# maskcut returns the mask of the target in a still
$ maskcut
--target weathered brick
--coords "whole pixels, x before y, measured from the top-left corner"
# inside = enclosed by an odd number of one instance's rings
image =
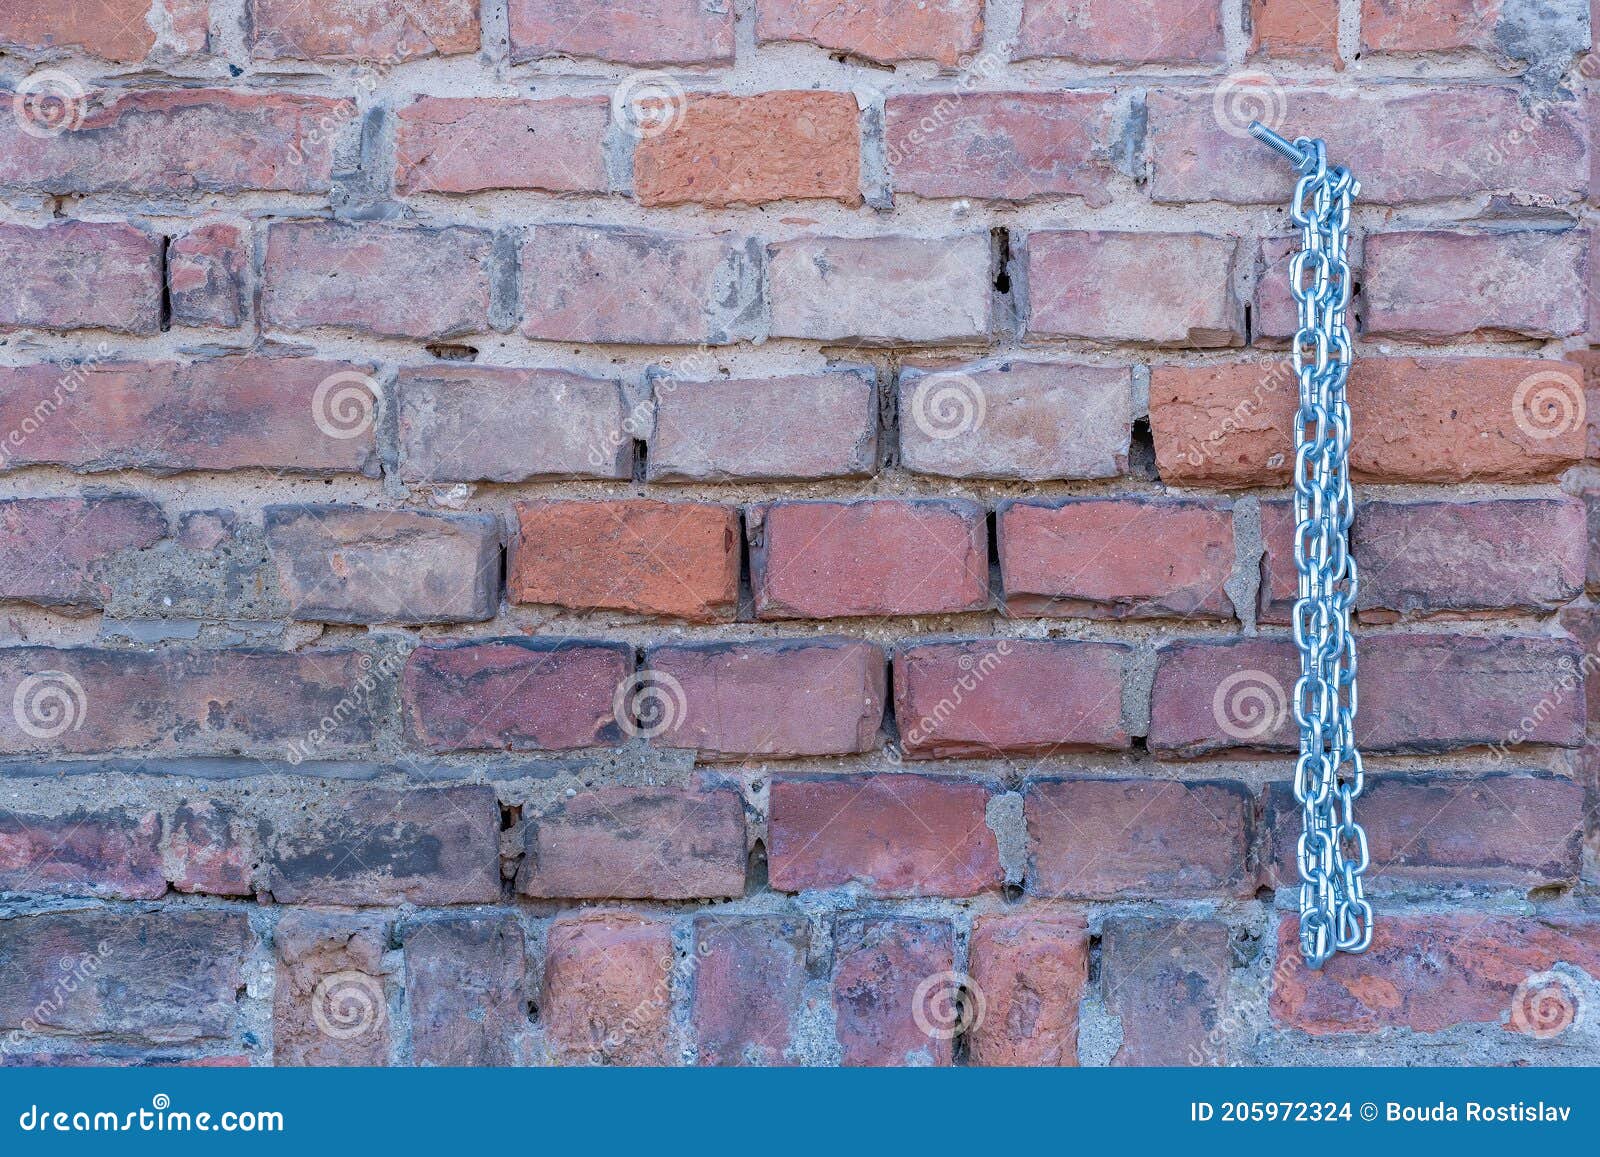
[[[119,93],[82,110],[68,131],[52,135],[39,133],[18,116],[0,121],[0,184],[52,194],[130,193],[154,195],[258,190],[306,193],[327,191],[331,181],[334,143],[341,127],[354,122],[358,112],[354,101],[291,93],[254,93],[212,89],[164,89]]]
[[[1215,3],[1175,4],[1167,0],[1024,0],[1017,43],[1013,54],[1016,59],[1060,57],[1087,63],[1136,67],[1149,64],[1220,62],[1225,58],[1221,8]]]
[[[700,0],[635,0],[623,10],[613,10],[598,18],[587,0],[509,0],[511,58],[517,62],[559,55],[636,65],[732,63],[734,54],[734,13],[731,5],[709,5]]]
[[[780,502],[753,507],[746,514],[749,529],[751,577],[757,617],[765,619],[947,613],[985,609],[989,604],[986,529],[983,508],[962,499],[885,500]]]
[[[580,609],[608,609],[702,621],[732,619],[737,603],[739,568],[739,514],[735,508],[709,503],[673,503],[644,499],[580,501],[541,500],[517,503],[507,568],[508,595],[512,602],[549,604]]]
[[[561,98],[540,100],[422,97],[399,111],[396,118],[396,191],[402,195],[422,193],[469,193],[495,189],[525,189],[558,193],[605,193],[609,187],[603,146],[611,116],[609,101],[603,98]]]
[[[884,137],[894,191],[926,198],[966,197],[1021,202],[1062,195],[1082,196],[1093,207],[1110,203],[1116,172],[1114,157],[1121,125],[1114,94],[1084,91],[1025,93],[980,93],[959,91],[893,95],[886,101]]]
[[[295,474],[378,473],[375,427],[376,396],[365,366],[307,358],[241,356],[206,358],[192,363],[91,361],[75,364],[43,363],[0,369],[0,424],[7,432],[0,444],[0,465],[13,466],[48,464],[90,473],[131,469],[160,474],[182,471],[261,468]]]
[[[807,237],[779,242],[767,247],[772,336],[891,345],[985,338],[993,326],[990,241],[986,234],[969,234],[939,239],[892,235],[867,238]]]
[[[1441,51],[1464,48],[1497,49],[1498,17],[1503,6],[1502,0],[1361,0],[1361,44],[1365,51],[1407,53]]]
[[[1076,1066],[1079,1006],[1087,982],[1089,946],[1085,924],[1079,917],[1029,910],[1015,914],[995,912],[974,918],[969,949],[969,969],[982,1013],[966,1031],[971,1063],[988,1066]]]
[[[1530,888],[1576,882],[1580,872],[1585,810],[1583,785],[1555,775],[1419,776],[1387,773],[1368,777],[1358,806],[1361,823],[1366,831],[1373,870],[1367,880],[1381,889],[1389,884],[1478,885]],[[1265,869],[1276,887],[1297,887],[1300,881],[1295,863],[1303,813],[1289,783],[1274,783],[1266,793],[1266,824],[1271,846]]]
[[[493,789],[482,784],[438,787],[331,789],[289,815],[272,831],[268,856],[269,887],[276,902],[357,906],[408,902],[420,905],[491,903],[500,899],[499,837],[500,815]]]
[[[388,919],[380,914],[345,914],[290,910],[278,921],[273,934],[276,962],[273,1008],[274,1063],[281,1066],[368,1066],[388,1064],[392,1033],[384,955],[391,937]]]
[[[260,857],[261,823],[233,806],[191,796],[172,810],[162,839],[161,854],[168,880],[177,892],[249,897],[253,891],[253,869]]]
[[[533,226],[522,246],[522,333],[527,337],[568,342],[723,345],[759,336],[759,250],[752,245],[716,236],[685,236],[629,227],[568,224],[542,224]]]
[[[1584,655],[1580,663],[1588,662],[1592,666],[1589,656],[1600,655],[1600,607],[1578,605],[1574,604],[1564,608],[1558,615],[1559,625],[1576,640]],[[1585,678],[1586,721],[1600,721],[1600,679]],[[1600,779],[1596,779],[1596,784],[1600,787]]]
[[[102,608],[111,592],[104,569],[123,555],[152,546],[166,536],[166,521],[158,505],[136,495],[109,495],[96,497],[20,498],[0,500],[0,596],[52,607]]]
[[[30,811],[0,810],[0,892],[141,900],[158,899],[167,891],[160,853],[161,819],[154,811],[117,808],[79,809],[54,815],[35,814]]]
[[[153,55],[188,55],[204,52],[208,44],[209,0],[96,0],[92,3],[41,4],[34,0],[0,0],[0,45],[27,50],[79,49],[105,60],[133,64]],[[164,24],[163,34],[158,36],[157,27]]]
[[[275,222],[268,227],[263,272],[262,316],[264,325],[290,330],[332,327],[370,335],[433,339],[488,331],[492,273],[492,236],[488,231],[464,226],[412,227],[310,220]]]
[[[528,1026],[527,958],[522,929],[514,913],[451,916],[408,924],[402,932],[406,976],[406,997],[412,1025],[412,1062],[419,1065],[458,1066],[507,1066],[523,1063]]]
[[[1249,896],[1256,885],[1249,863],[1253,802],[1242,784],[1219,781],[1033,778],[1025,785],[1025,809],[1030,849],[1029,892],[1054,898],[1157,899],[1178,896]]]
[[[630,478],[634,447],[620,382],[557,370],[441,365],[402,368],[396,384],[399,413],[400,470],[407,480],[430,482],[518,482],[568,477]]]
[[[248,0],[245,25],[251,55],[258,59],[319,60],[368,60],[388,64],[432,56],[477,52],[480,34],[479,0],[347,0],[338,0],[328,7],[311,8],[296,0]]]
[[[9,700],[16,710],[0,712],[0,753],[76,754],[149,748],[154,751],[229,754],[243,752],[269,753],[314,731],[329,757],[361,750],[371,744],[386,692],[377,685],[369,695],[356,694],[357,685],[373,680],[370,658],[352,649],[286,653],[244,649],[227,651],[183,647],[149,650],[25,646],[0,649],[0,701]]]
[[[643,134],[635,149],[634,192],[641,205],[694,204],[721,207],[795,199],[833,199],[848,205],[861,204],[859,109],[854,95],[846,92],[784,91],[743,96],[713,95],[687,97],[662,131]]]
[[[623,736],[614,712],[614,695],[633,670],[633,649],[625,644],[513,636],[499,639],[424,643],[408,656],[401,682],[408,735],[412,742],[433,751],[498,749],[519,750],[560,750],[620,743]]]
[[[230,1037],[234,1030],[245,955],[251,934],[245,912],[196,909],[151,911],[94,909],[20,914],[0,922],[0,1027],[126,1038],[157,1043],[176,1043]]]
[[[808,639],[657,646],[646,653],[651,683],[666,687],[674,700],[650,735],[659,746],[693,748],[699,760],[760,756],[822,756],[871,751],[879,742],[886,690],[886,660],[881,647],[864,641]]]
[[[1313,1034],[1371,1033],[1392,1027],[1430,1033],[1461,1024],[1498,1024],[1513,1032],[1549,1031],[1576,1017],[1576,992],[1556,981],[1537,982],[1556,962],[1565,962],[1593,976],[1600,975],[1600,927],[1589,921],[1506,917],[1474,912],[1392,915],[1376,922],[1372,946],[1363,956],[1338,955],[1318,971],[1302,965],[1296,916],[1283,915],[1278,926],[1278,967],[1274,969],[1270,1008],[1276,1023]],[[1543,996],[1552,998],[1552,1007],[1540,1011]]]
[[[0,224],[0,264],[12,272],[0,285],[0,328],[64,330],[101,328],[133,334],[150,334],[159,331],[161,311],[161,239],[134,226],[112,222],[63,221],[38,228],[17,224]]]
[[[1588,237],[1583,230],[1486,233],[1421,230],[1373,233],[1365,239],[1363,289],[1366,337],[1404,338],[1432,343],[1463,335],[1484,339],[1527,337],[1549,339],[1581,333],[1586,327]]]
[[[551,1062],[565,1064],[665,1065],[672,1060],[670,1016],[675,962],[670,923],[624,912],[590,911],[556,918],[549,927],[541,1007]]]
[[[789,1062],[795,1038],[794,1020],[804,999],[809,931],[806,921],[789,917],[731,917],[701,916],[694,921],[695,963],[690,1019],[700,1065],[781,1065]]]
[[[760,0],[756,7],[757,42],[798,41],[884,64],[928,58],[946,66],[954,66],[981,46],[984,8],[980,0],[939,0],[910,7],[887,0],[859,0],[843,6],[828,0]]]
[[[953,938],[951,926],[942,920],[869,916],[841,919],[835,924],[832,994],[838,1040],[845,1066],[947,1066],[953,1063],[951,1043],[961,1023],[948,1015],[957,1005],[953,979]]]
[[[1262,345],[1273,344],[1274,340],[1286,342],[1298,330],[1298,308],[1290,289],[1290,264],[1299,246],[1298,236],[1267,236],[1258,241],[1256,263],[1257,275],[1252,316],[1252,343]]]
[[[770,790],[768,851],[770,884],[775,890],[794,892],[854,885],[875,896],[972,896],[999,889],[1004,882],[996,837],[987,825],[985,811],[993,785],[903,773],[850,776],[832,775],[775,777]]]
[[[1540,359],[1485,357],[1438,357],[1430,358],[1360,358],[1353,365],[1348,388],[1353,415],[1350,466],[1358,480],[1394,482],[1523,481],[1555,475],[1583,457],[1585,436],[1580,368],[1567,363]],[[1200,367],[1159,366],[1152,369],[1150,408],[1158,468],[1164,482],[1215,485],[1271,485],[1288,483],[1293,450],[1292,416],[1299,397],[1293,377],[1280,366],[1250,363]]]
[[[737,784],[703,779],[686,786],[607,786],[588,788],[525,816],[523,830],[525,856],[517,875],[518,894],[537,898],[686,900],[743,896],[746,882],[746,841],[743,805]]]
[[[1273,58],[1339,65],[1338,44],[1339,12],[1337,8],[1315,0],[1250,0],[1251,55],[1267,55]]]
[[[1298,88],[1279,91],[1275,98],[1286,111],[1278,126],[1293,125],[1296,133],[1328,140],[1328,155],[1360,176],[1362,203],[1397,204],[1495,193],[1568,202],[1583,199],[1588,180],[1588,156],[1581,108],[1574,102],[1546,105],[1538,118],[1528,116],[1518,89],[1507,86],[1444,87],[1406,92],[1382,85],[1342,92]],[[1291,166],[1238,165],[1239,126],[1219,115],[1213,90],[1153,93],[1147,102],[1152,166],[1151,195],[1158,201],[1182,202],[1219,200],[1242,204],[1281,203],[1289,199],[1295,178]],[[1313,19],[1335,20],[1335,10],[1318,3]],[[1273,0],[1295,9],[1303,0]]]
[[[174,325],[195,326],[238,327],[246,316],[246,271],[251,263],[247,234],[237,224],[214,222],[200,226],[172,240],[167,253],[167,284]]]
[[[1155,755],[1191,757],[1228,748],[1254,752],[1295,750],[1299,739],[1288,698],[1299,675],[1298,654],[1289,638],[1251,637],[1238,639],[1181,641],[1159,648],[1152,691],[1148,747]],[[1367,715],[1365,683],[1358,720]]]
[[[1237,241],[1199,233],[1151,233],[1091,231],[1041,231],[1027,236],[1024,258],[1027,288],[1026,334],[1031,338],[1052,337],[1171,346],[1215,347],[1241,344],[1241,312],[1231,287]],[[1151,277],[1152,269],[1162,269],[1161,277]]]
[[[489,514],[447,515],[404,510],[377,510],[342,504],[267,506],[264,511],[266,538],[293,618],[338,623],[413,623],[482,621],[493,617],[499,605],[500,536],[498,519]]]
[[[690,381],[659,374],[652,376],[653,427],[649,433],[648,479],[653,482],[805,479],[864,476],[874,472],[877,454],[877,399],[871,371],[850,369],[806,375]]]
[[[997,530],[1005,609],[1010,616],[1059,616],[1120,619],[1176,616],[1231,619],[1233,606],[1222,585],[1231,577],[1234,563],[1233,517],[1229,506],[1208,501],[1124,499],[1072,499],[1051,503],[1017,502],[1004,505],[998,514]]]
[[[1040,755],[1088,749],[1126,749],[1131,741],[1122,721],[1122,678],[1129,661],[1129,649],[1119,644],[1066,640],[985,639],[962,642],[905,645],[894,657],[895,712],[904,753],[913,759],[1025,754]]]
[[[1121,1044],[1111,1064],[1184,1066],[1229,1064],[1226,1036],[1227,990],[1233,962],[1227,927],[1214,921],[1115,917],[1106,921],[1102,933],[1101,974],[1107,1008],[1120,1022]]]
[[[905,368],[898,377],[901,464],[914,472],[954,477],[1038,480],[1118,477],[1127,470],[1133,418],[1132,375],[1128,369],[1054,363],[1007,362],[927,371]]]

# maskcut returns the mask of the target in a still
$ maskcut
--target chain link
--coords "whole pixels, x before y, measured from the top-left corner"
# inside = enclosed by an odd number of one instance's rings
[[[1366,834],[1355,818],[1354,804],[1364,788],[1364,771],[1352,730],[1357,709],[1357,659],[1349,618],[1359,590],[1357,566],[1347,547],[1354,506],[1348,468],[1351,415],[1345,388],[1353,350],[1346,319],[1352,284],[1347,252],[1350,206],[1360,187],[1345,167],[1327,167],[1325,142],[1301,137],[1291,143],[1257,123],[1250,132],[1289,159],[1300,173],[1289,209],[1300,229],[1302,244],[1290,263],[1290,290],[1298,306],[1298,326],[1290,352],[1300,395],[1295,420],[1294,500],[1298,588],[1292,627],[1301,662],[1292,705],[1301,736],[1293,787],[1304,821],[1296,855],[1301,882],[1299,930],[1302,956],[1310,967],[1319,968],[1337,951],[1360,953],[1371,944],[1373,911],[1363,892],[1363,875],[1370,864]]]

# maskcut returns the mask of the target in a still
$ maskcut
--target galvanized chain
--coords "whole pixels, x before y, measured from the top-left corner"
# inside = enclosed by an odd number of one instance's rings
[[[1292,143],[1256,122],[1249,131],[1291,161],[1299,174],[1290,208],[1291,219],[1301,228],[1301,245],[1290,264],[1290,290],[1298,306],[1298,326],[1290,352],[1300,394],[1295,420],[1294,498],[1298,592],[1292,624],[1301,666],[1292,701],[1301,739],[1293,786],[1304,820],[1297,853],[1301,885],[1299,930],[1302,956],[1311,968],[1319,968],[1337,951],[1360,953],[1371,944],[1373,911],[1363,892],[1363,874],[1370,864],[1366,834],[1355,818],[1354,804],[1364,788],[1363,764],[1352,733],[1357,707],[1357,659],[1350,618],[1359,588],[1356,562],[1347,548],[1354,507],[1348,467],[1351,422],[1346,386],[1353,351],[1346,316],[1352,289],[1347,249],[1351,204],[1360,187],[1345,167],[1328,168],[1324,141],[1299,137]]]

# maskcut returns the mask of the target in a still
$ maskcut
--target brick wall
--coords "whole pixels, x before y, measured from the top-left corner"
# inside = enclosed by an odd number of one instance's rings
[[[1597,449],[1584,409],[1591,332],[1589,14],[1580,0],[629,0],[605,6],[562,0],[0,0],[0,262],[0,1055],[6,1063],[1560,1063],[1600,1061],[1600,913],[1585,679],[1600,646],[1589,501]],[[1354,550],[1362,566],[1360,719],[1379,930],[1371,954],[1307,973],[1294,943],[1290,465],[1287,166],[1242,135],[1250,116],[1316,135],[1359,171]]]

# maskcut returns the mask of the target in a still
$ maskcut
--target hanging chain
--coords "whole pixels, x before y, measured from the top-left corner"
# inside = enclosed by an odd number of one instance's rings
[[[1300,392],[1295,421],[1294,499],[1298,593],[1292,625],[1301,664],[1292,702],[1301,737],[1293,787],[1304,821],[1296,855],[1301,883],[1299,932],[1302,956],[1310,967],[1319,968],[1337,951],[1360,953],[1371,944],[1373,912],[1363,893],[1363,874],[1370,864],[1366,834],[1355,818],[1354,803],[1364,788],[1363,764],[1352,733],[1357,707],[1357,660],[1350,618],[1359,588],[1356,563],[1347,546],[1354,507],[1348,467],[1350,411],[1345,389],[1353,351],[1346,316],[1352,289],[1347,249],[1351,204],[1360,187],[1345,167],[1327,167],[1325,142],[1301,137],[1291,143],[1258,122],[1249,126],[1252,134],[1290,160],[1300,174],[1290,207],[1291,218],[1301,229],[1301,247],[1290,262],[1290,290],[1298,306],[1298,326],[1290,353]]]

